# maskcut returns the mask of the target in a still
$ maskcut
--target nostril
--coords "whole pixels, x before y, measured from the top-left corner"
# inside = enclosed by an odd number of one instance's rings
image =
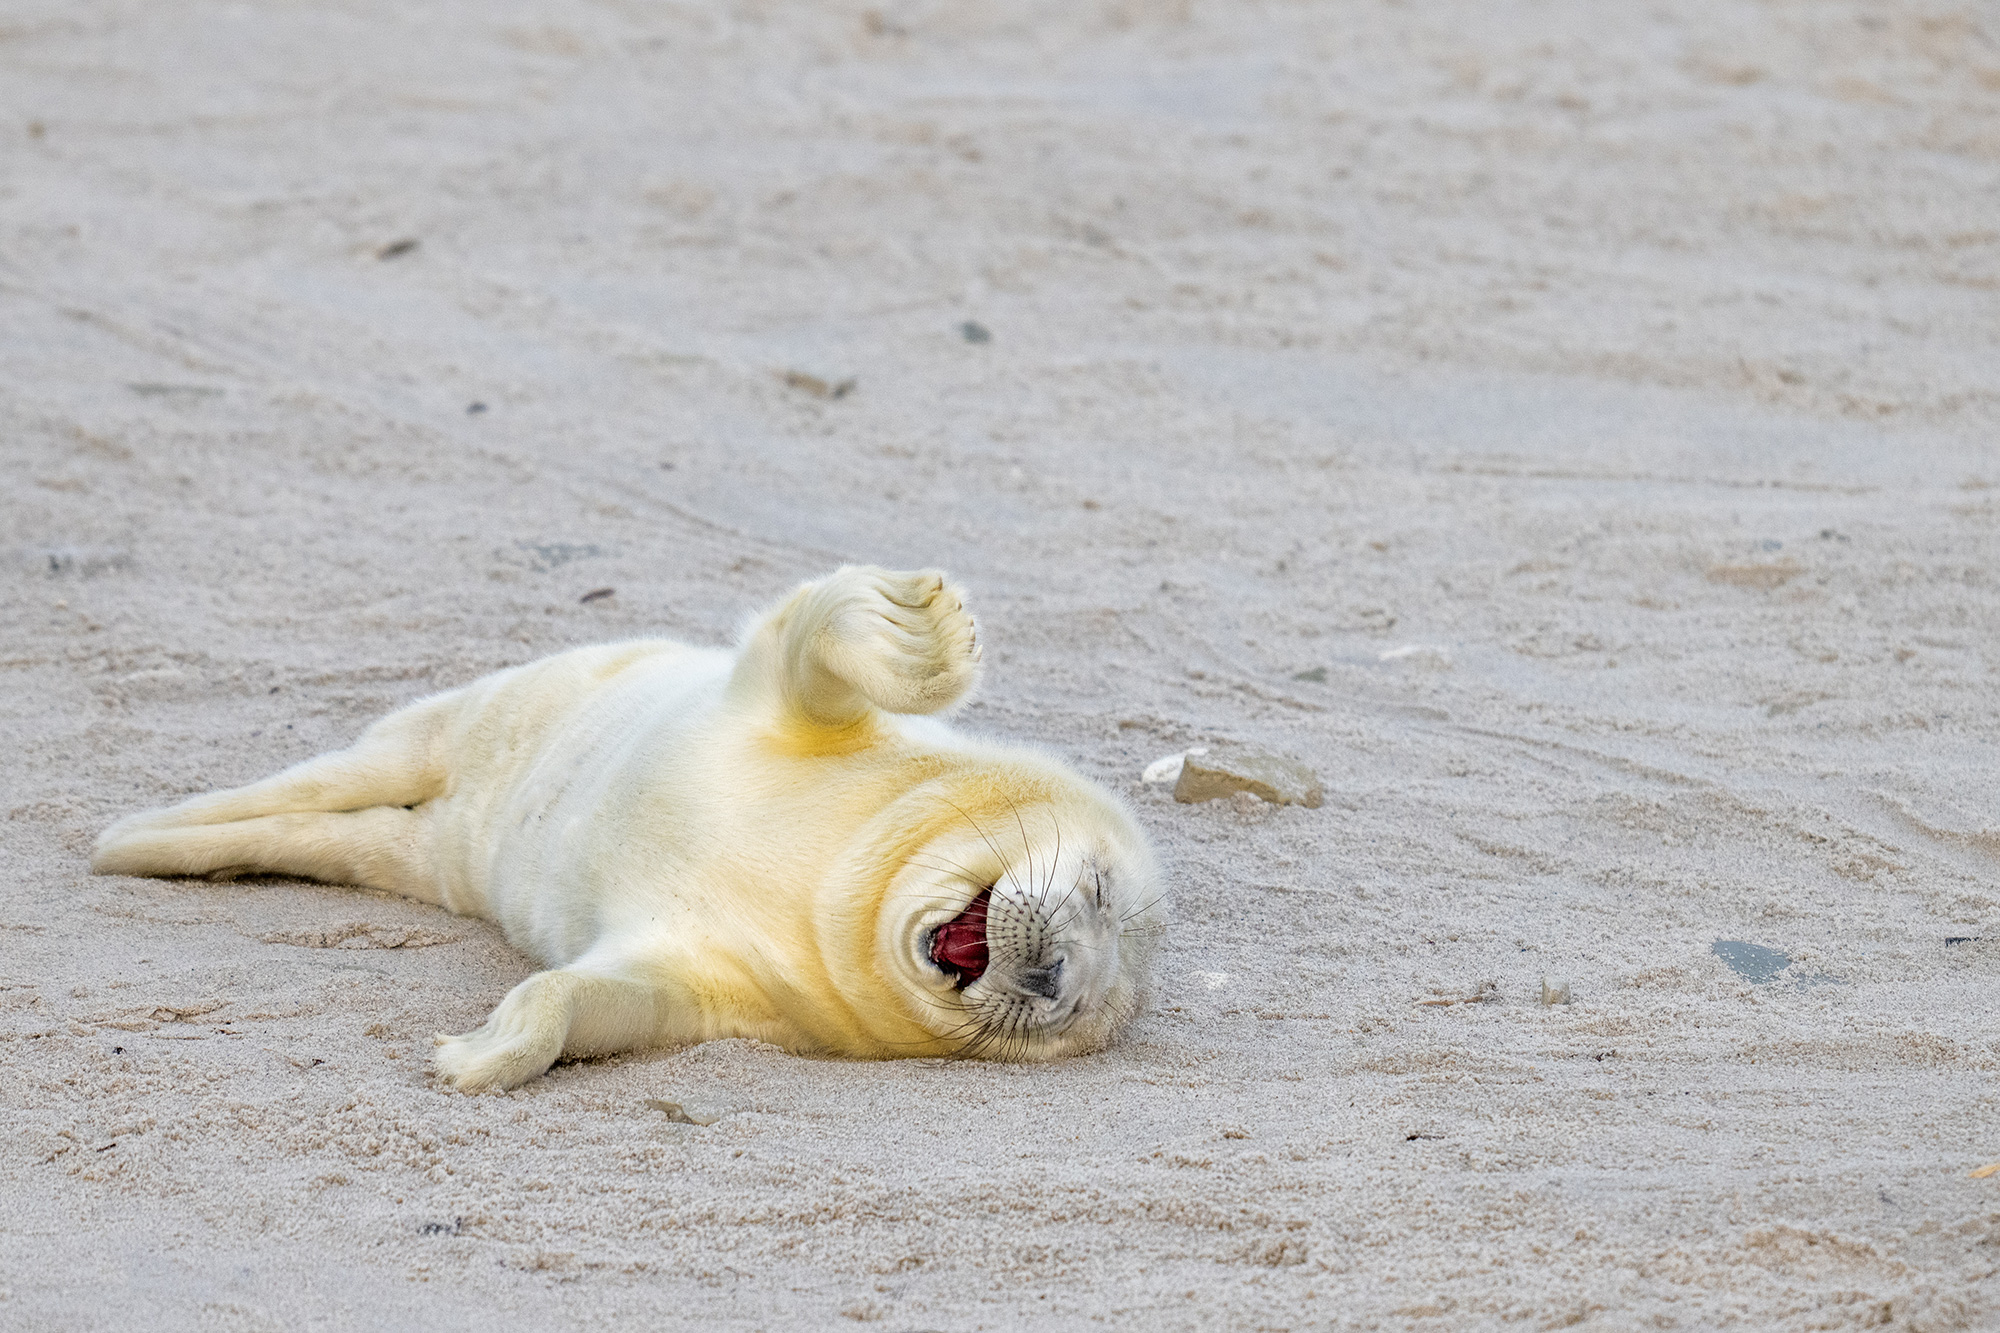
[[[1063,967],[1062,959],[1047,968],[1024,969],[1017,974],[1017,983],[1020,989],[1030,994],[1053,1000],[1060,996],[1060,978]]]

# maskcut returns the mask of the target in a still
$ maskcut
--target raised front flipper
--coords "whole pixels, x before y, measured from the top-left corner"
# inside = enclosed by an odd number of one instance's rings
[[[845,566],[826,578],[805,586],[756,626],[745,645],[731,682],[731,693],[744,701],[770,703],[799,720],[825,727],[844,727],[862,720],[872,708],[902,714],[934,714],[955,705],[977,682],[980,654],[975,622],[965,608],[963,591],[937,571],[899,572],[868,566]]]

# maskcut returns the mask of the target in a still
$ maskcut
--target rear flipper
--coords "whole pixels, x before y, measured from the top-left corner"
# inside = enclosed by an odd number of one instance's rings
[[[428,816],[419,806],[444,792],[446,776],[440,741],[461,697],[457,691],[418,702],[374,724],[352,747],[310,759],[266,780],[121,819],[99,836],[91,866],[99,874],[206,875],[270,872],[387,890],[429,902],[441,902],[442,891],[429,855]]]
[[[430,860],[429,815],[424,810],[386,806],[346,812],[277,814],[219,824],[174,827],[123,821],[101,837],[92,865],[96,873],[200,876],[227,879],[246,874],[268,873],[385,890],[443,906],[443,888]]]
[[[650,1045],[662,1030],[664,998],[659,989],[643,981],[580,963],[534,974],[515,987],[480,1028],[459,1036],[437,1035],[434,1063],[439,1076],[458,1089],[467,1092],[512,1088],[543,1074],[558,1058],[608,1054]]]

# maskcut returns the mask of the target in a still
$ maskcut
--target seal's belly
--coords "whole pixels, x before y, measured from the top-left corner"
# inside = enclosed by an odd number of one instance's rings
[[[846,1002],[823,957],[824,927],[814,914],[822,883],[875,813],[942,762],[887,722],[808,745],[759,725],[726,701],[733,654],[657,644],[614,661],[576,654],[546,679],[512,682],[481,705],[484,766],[463,775],[439,815],[446,848],[438,861],[467,885],[466,909],[500,923],[510,942],[548,966],[642,967],[674,1017],[662,1040],[751,1036],[796,1048],[843,1049]]]
[[[659,640],[572,652],[472,687],[453,739],[449,790],[435,813],[437,862],[450,907],[499,922],[512,943],[548,963],[566,962],[581,954],[597,933],[602,877],[620,857],[622,836],[644,832],[605,826],[648,749],[675,744],[674,732],[696,728],[727,680],[731,655]]]
[[[867,1048],[872,1029],[849,993],[877,943],[852,923],[874,911],[879,884],[845,866],[872,820],[911,788],[966,761],[949,731],[933,723],[888,718],[822,731],[777,728],[729,695],[735,655],[659,642],[572,653],[487,685],[465,703],[451,789],[437,813],[440,871],[461,887],[449,905],[497,921],[511,943],[550,967],[578,966],[601,974],[642,975],[666,1014],[654,1037],[677,1042],[746,1035],[798,1050],[849,1051]]]

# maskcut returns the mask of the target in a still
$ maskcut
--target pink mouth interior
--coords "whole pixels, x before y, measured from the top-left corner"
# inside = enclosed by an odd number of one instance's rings
[[[929,956],[943,969],[957,973],[961,988],[978,980],[988,966],[987,924],[990,890],[982,891],[965,911],[935,930]]]

